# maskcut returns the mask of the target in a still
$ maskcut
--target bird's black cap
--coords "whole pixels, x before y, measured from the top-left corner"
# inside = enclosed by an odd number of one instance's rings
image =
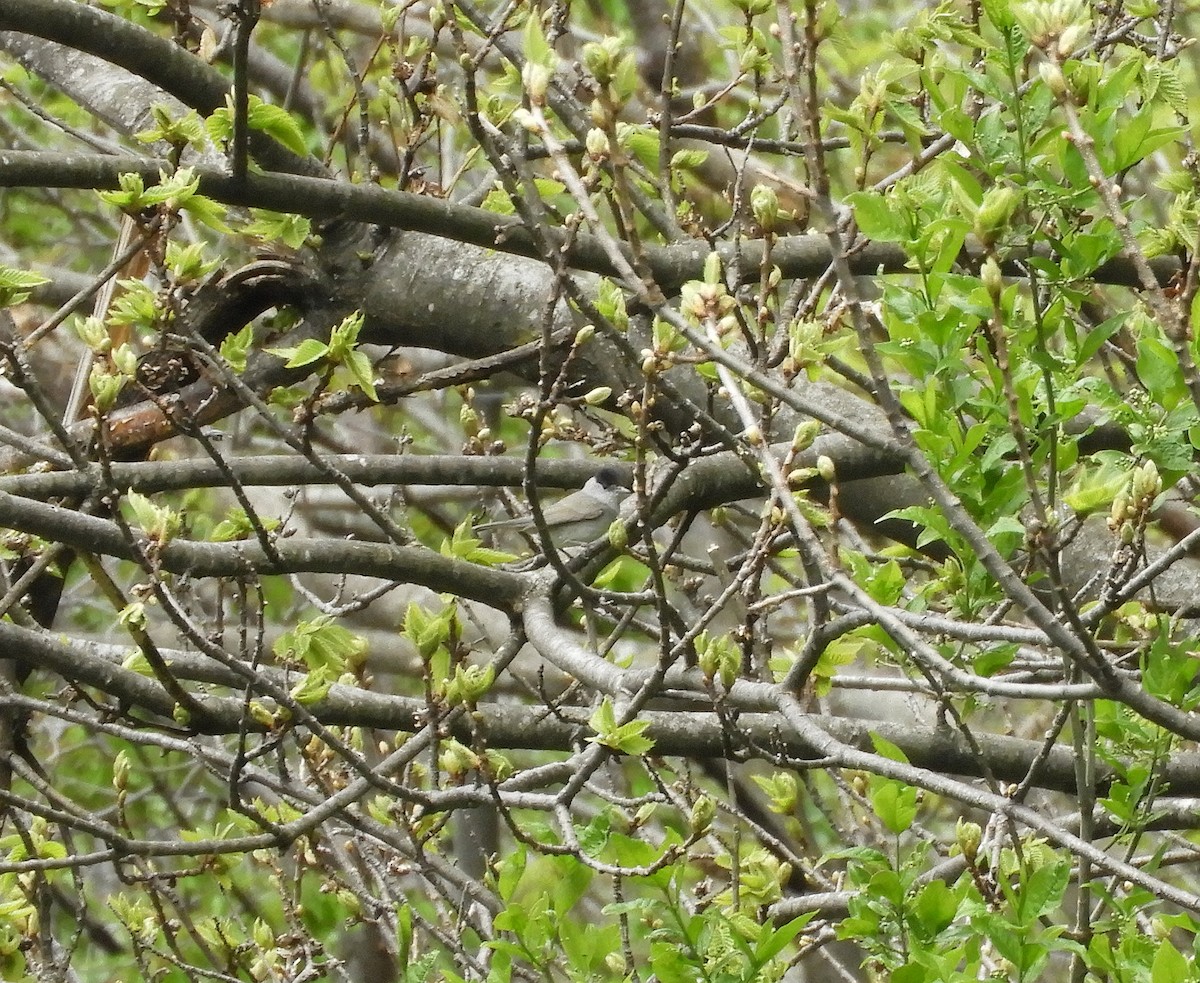
[[[604,466],[596,473],[595,478],[598,484],[604,489],[623,488],[627,488],[628,486],[621,473],[616,467],[610,466]]]

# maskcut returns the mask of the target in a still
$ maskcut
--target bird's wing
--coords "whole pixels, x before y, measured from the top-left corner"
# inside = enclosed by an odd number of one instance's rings
[[[584,522],[600,518],[606,511],[605,503],[589,495],[582,498],[575,496],[575,500],[571,502],[571,508],[572,514],[569,520],[561,514],[563,502],[556,502],[544,510],[544,514],[548,523],[552,524],[565,521],[576,522]]]

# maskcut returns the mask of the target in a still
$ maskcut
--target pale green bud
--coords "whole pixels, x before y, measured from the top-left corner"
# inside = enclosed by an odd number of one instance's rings
[[[981,280],[990,297],[994,303],[998,301],[1003,291],[1003,277],[999,265],[993,256],[989,255],[985,260],[981,268]]]
[[[452,777],[458,778],[479,767],[480,760],[476,754],[469,748],[455,740],[449,739],[445,743],[439,757],[439,764],[443,771]]]
[[[1058,64],[1048,61],[1042,61],[1039,66],[1039,73],[1056,99],[1063,99],[1067,94],[1067,84],[1061,69]]]
[[[603,404],[608,401],[612,394],[612,388],[607,386],[601,386],[592,389],[583,396],[584,403],[591,406],[595,406]]]
[[[719,253],[713,251],[707,255],[704,265],[703,279],[706,284],[716,284],[720,283],[722,265],[722,261]]]
[[[431,4],[428,13],[428,17],[432,33],[436,35],[447,22],[447,16],[445,8],[442,3],[439,2]]]
[[[800,424],[795,429],[791,448],[796,452],[800,452],[810,447],[820,432],[823,425],[817,420],[807,420]]]
[[[467,436],[477,436],[480,428],[480,420],[478,414],[474,408],[468,404],[464,404],[460,407],[459,416],[460,425]]]
[[[113,778],[112,783],[115,790],[123,793],[127,788],[131,768],[128,753],[122,749],[113,759]]]
[[[709,829],[716,814],[716,807],[712,799],[705,795],[701,795],[693,804],[689,819],[689,827],[693,835],[701,835]]]
[[[719,675],[722,683],[726,689],[731,688],[741,672],[742,666],[742,650],[736,645],[731,643],[726,646],[720,646]]]
[[[956,825],[956,839],[962,854],[969,864],[973,864],[977,855],[982,839],[982,829],[979,824],[959,818]]]
[[[1014,213],[1020,202],[1020,196],[1012,186],[1004,185],[990,189],[985,195],[975,217],[974,230],[976,235],[985,246],[991,246]]]
[[[752,189],[750,199],[752,212],[757,222],[764,232],[771,233],[776,227],[780,212],[778,198],[774,190],[767,185],[759,184]]]
[[[614,520],[607,532],[607,540],[609,544],[614,550],[623,551],[626,547],[628,543],[628,532],[624,523],[619,520]]]
[[[525,90],[531,102],[535,105],[543,105],[552,75],[550,67],[533,61],[527,61],[522,71],[522,79]]]
[[[1132,488],[1132,496],[1136,504],[1147,508],[1153,500],[1162,491],[1162,478],[1153,460],[1146,460],[1134,473]]]
[[[602,160],[609,156],[611,148],[608,136],[604,131],[598,128],[591,128],[586,135],[585,144],[588,154],[595,160]]]
[[[75,322],[74,329],[77,335],[90,350],[97,354],[105,354],[111,349],[111,340],[102,319],[94,317],[88,317]]]

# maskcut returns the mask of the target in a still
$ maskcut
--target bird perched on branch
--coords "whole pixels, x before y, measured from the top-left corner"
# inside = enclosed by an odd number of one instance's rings
[[[558,548],[587,544],[604,535],[619,514],[621,503],[629,492],[616,468],[606,466],[602,468],[579,489],[545,508],[543,515],[553,543]],[[476,532],[495,530],[510,530],[524,534],[534,534],[537,530],[531,514],[508,519],[484,523],[475,527]]]

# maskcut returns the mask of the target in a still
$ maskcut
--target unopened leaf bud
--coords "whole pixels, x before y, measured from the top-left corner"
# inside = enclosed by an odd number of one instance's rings
[[[619,520],[615,520],[610,526],[607,532],[607,540],[609,544],[614,550],[623,551],[626,547],[628,543],[628,532],[624,523]]]
[[[102,320],[96,317],[87,317],[75,323],[74,327],[77,335],[90,350],[97,354],[105,354],[111,347],[111,341],[106,328]]]
[[[127,379],[124,375],[115,375],[108,373],[103,365],[96,363],[92,367],[89,377],[89,388],[92,395],[94,408],[102,413],[112,408]]]
[[[1061,68],[1057,63],[1044,59],[1039,66],[1039,73],[1042,79],[1055,97],[1061,100],[1067,95],[1067,84]]]
[[[772,232],[776,227],[780,213],[778,198],[774,190],[765,184],[758,184],[751,190],[751,209],[755,219],[764,232]]]
[[[808,420],[796,426],[792,443],[792,451],[799,452],[808,449],[820,433],[822,425],[818,420]]]
[[[598,128],[590,128],[586,136],[585,143],[588,154],[595,160],[605,159],[610,153],[610,144],[608,136],[604,131]]]
[[[697,664],[706,679],[711,680],[716,677],[719,670],[719,656],[718,647],[707,638],[707,634],[703,633],[696,641],[697,657]]]
[[[538,133],[541,129],[541,124],[536,116],[531,112],[523,107],[520,107],[513,111],[512,117],[517,124],[530,133]]]
[[[1061,59],[1065,59],[1069,57],[1086,37],[1091,29],[1087,23],[1076,23],[1065,28],[1059,37],[1056,48],[1058,54]]]
[[[720,282],[720,277],[722,265],[720,254],[714,251],[709,253],[705,259],[703,277],[705,284],[716,284]]]
[[[456,740],[450,739],[446,743],[438,759],[440,767],[448,774],[453,777],[460,777],[479,766],[479,758],[472,750]]]
[[[118,371],[131,378],[135,377],[137,373],[137,356],[130,344],[120,344],[112,353],[112,360]]]
[[[981,280],[990,297],[994,303],[998,302],[1003,290],[1003,278],[1001,270],[994,257],[989,255],[982,265],[980,273]]]
[[[1133,483],[1133,498],[1136,504],[1147,507],[1162,490],[1162,480],[1154,460],[1145,460],[1134,474]]]
[[[480,420],[478,415],[474,408],[468,404],[464,404],[460,408],[459,416],[460,420],[460,424],[465,434],[469,436],[478,436]]]
[[[985,195],[975,217],[975,233],[985,246],[992,244],[1014,213],[1020,202],[1020,196],[1014,188],[1007,184],[990,189]]]
[[[123,793],[127,788],[131,768],[129,757],[125,750],[121,750],[113,759],[113,778],[112,783],[115,790]]]
[[[607,386],[601,386],[592,389],[583,396],[584,403],[591,406],[595,406],[600,405],[608,401],[612,394],[612,388]]]
[[[526,62],[522,72],[522,78],[525,90],[532,104],[537,105],[544,104],[551,75],[550,67],[531,60]]]
[[[721,681],[726,689],[731,688],[740,674],[742,666],[742,653],[740,648],[734,645],[721,646],[719,665],[719,673]]]
[[[689,826],[692,833],[696,836],[707,831],[711,825],[716,813],[716,807],[712,799],[705,795],[701,795],[693,804],[689,820]]]
[[[982,829],[979,824],[961,819],[957,820],[956,831],[956,839],[963,856],[969,864],[973,864],[977,855],[982,839]]]

